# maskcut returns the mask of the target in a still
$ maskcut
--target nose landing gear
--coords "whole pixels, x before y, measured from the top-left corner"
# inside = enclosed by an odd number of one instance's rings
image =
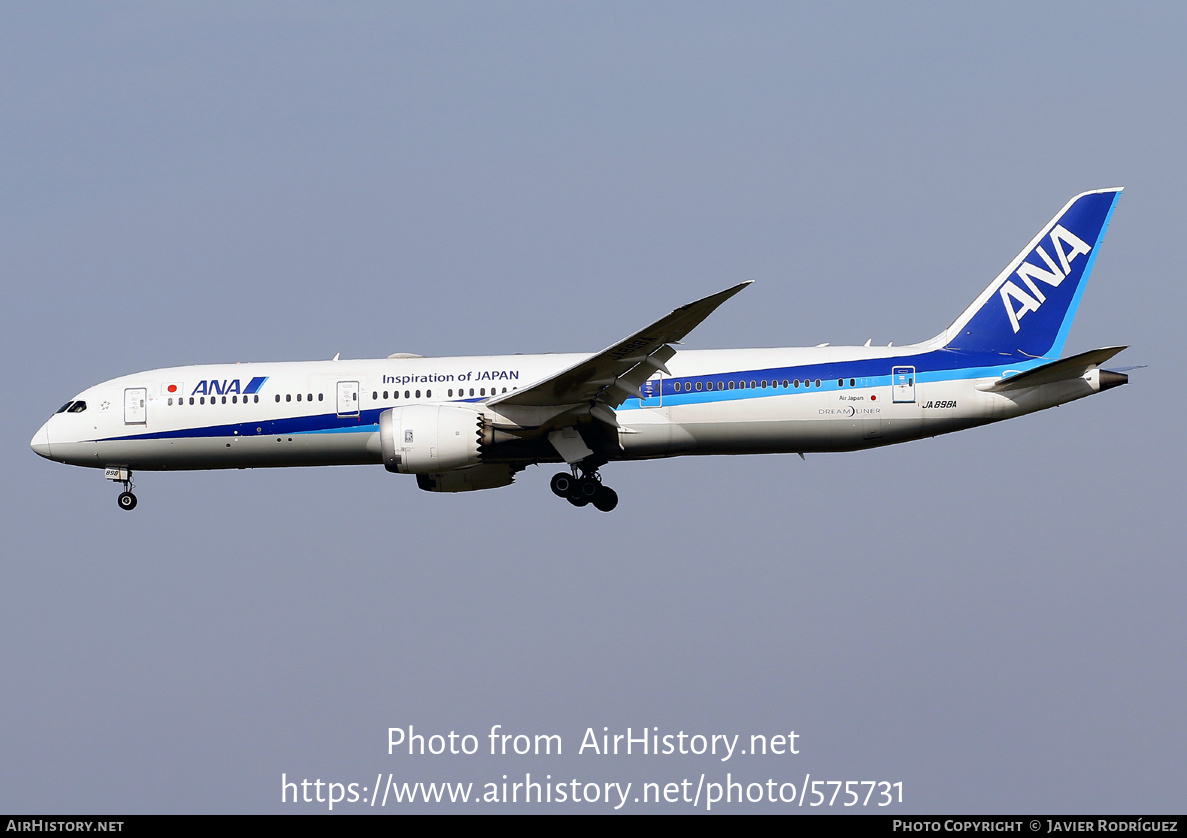
[[[118,496],[117,503],[121,509],[129,511],[135,508],[138,500],[131,490],[134,486],[131,469],[120,467],[106,467],[105,472],[106,479],[123,484],[123,490]]]
[[[574,506],[581,507],[591,504],[597,509],[604,512],[612,511],[618,505],[618,495],[614,490],[602,484],[600,475],[596,469],[583,470],[581,478],[577,476],[578,466],[574,465],[571,473],[559,472],[551,478],[550,487],[554,494],[569,501]]]

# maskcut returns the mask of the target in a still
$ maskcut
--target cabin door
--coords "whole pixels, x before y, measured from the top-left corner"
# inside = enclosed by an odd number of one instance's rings
[[[892,372],[892,402],[897,403],[915,403],[915,367],[893,367]]]
[[[359,416],[359,381],[339,381],[337,385],[337,416]]]
[[[640,407],[649,408],[662,406],[662,374],[657,374],[641,385],[640,390],[643,396],[640,400]]]
[[[124,391],[124,418],[125,424],[146,424],[146,388],[129,388]]]

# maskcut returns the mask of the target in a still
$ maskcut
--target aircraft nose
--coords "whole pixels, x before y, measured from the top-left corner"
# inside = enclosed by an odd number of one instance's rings
[[[48,421],[41,426],[32,439],[30,444],[33,451],[39,455],[46,458],[50,458],[50,442],[48,430]]]

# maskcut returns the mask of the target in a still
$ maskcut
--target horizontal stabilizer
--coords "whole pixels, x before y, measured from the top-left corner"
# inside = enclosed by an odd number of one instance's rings
[[[989,384],[978,385],[979,390],[991,392],[1001,392],[1039,386],[1056,382],[1078,378],[1127,348],[1126,346],[1116,346],[1093,350],[1039,366],[1027,371],[1008,376]]]

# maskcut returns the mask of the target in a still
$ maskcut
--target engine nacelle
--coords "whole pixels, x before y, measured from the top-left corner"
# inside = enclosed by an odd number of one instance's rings
[[[439,474],[417,474],[417,481],[419,488],[426,491],[454,493],[487,489],[511,485],[514,481],[515,470],[510,464],[485,464]]]
[[[483,423],[481,414],[472,408],[453,405],[412,405],[390,409],[380,414],[379,425],[381,450],[384,466],[390,472],[409,474],[426,474],[443,472],[479,463],[479,446]]]

